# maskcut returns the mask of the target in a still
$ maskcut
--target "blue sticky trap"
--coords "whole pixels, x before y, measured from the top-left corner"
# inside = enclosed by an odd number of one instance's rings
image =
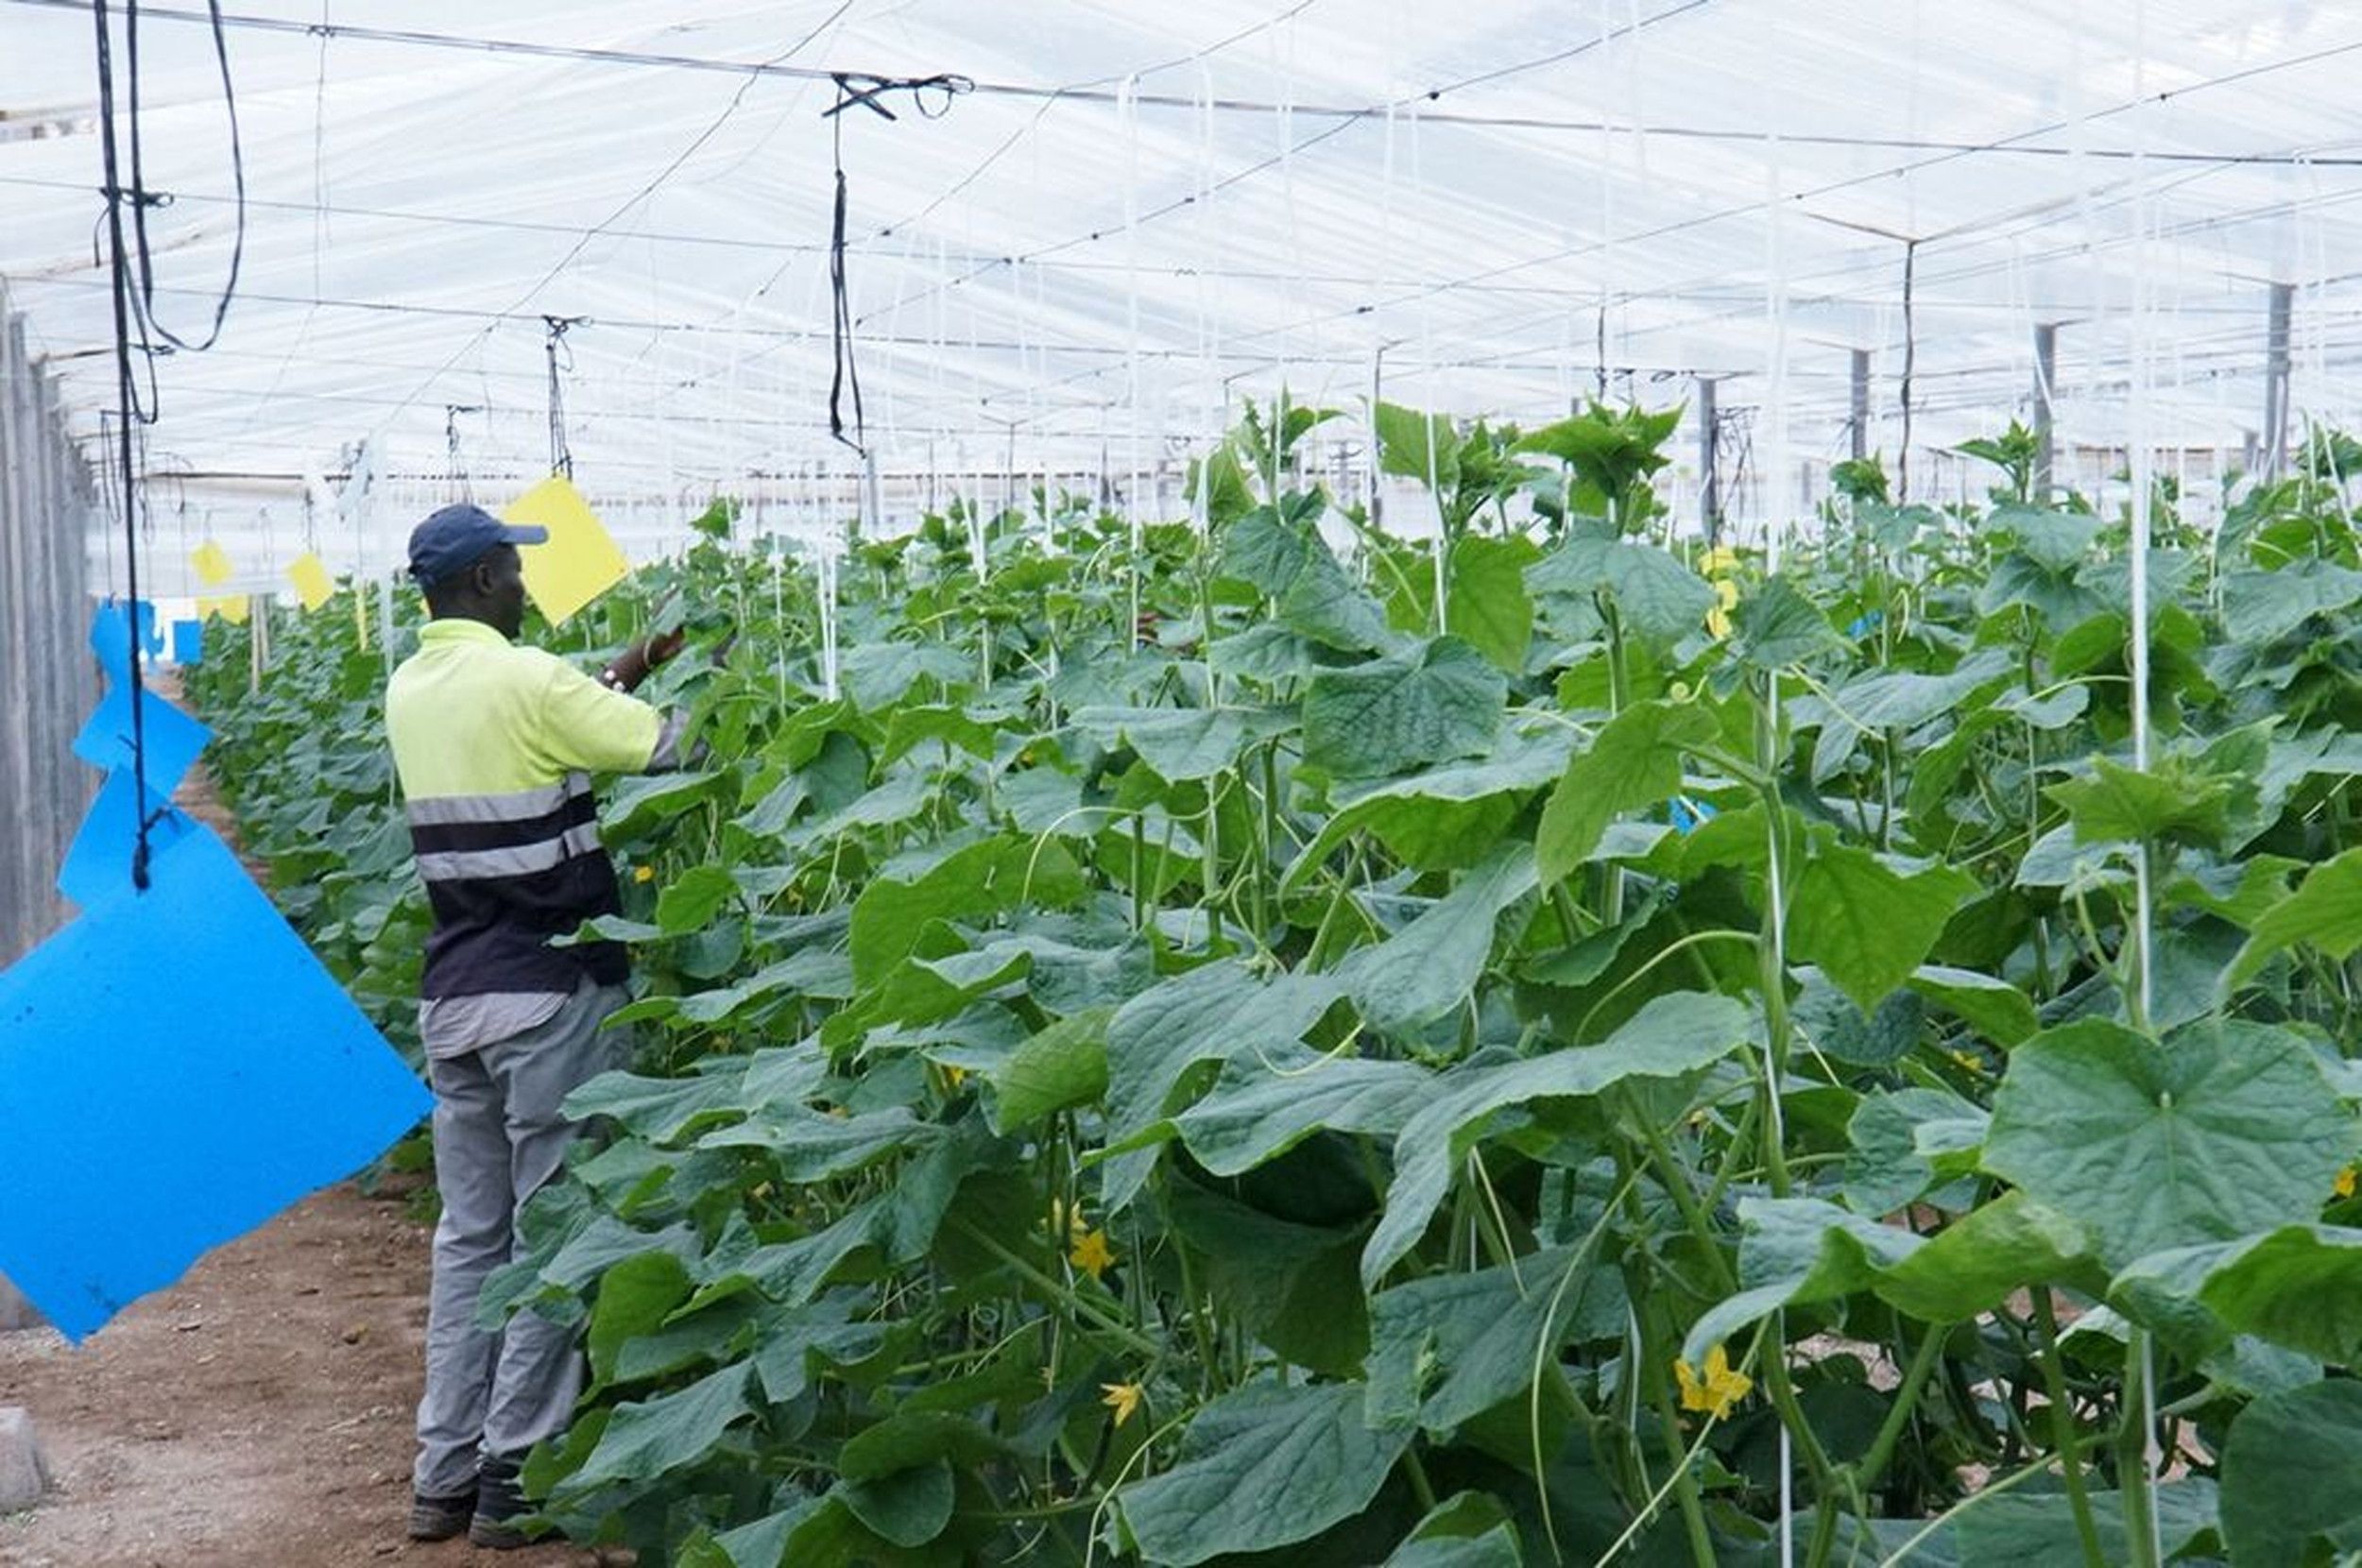
[[[361,1167],[419,1121],[432,1098],[269,904],[219,839],[198,826],[155,857],[147,894],[125,890],[96,905],[0,976],[0,1270],[71,1339],[89,1335],[135,1298],[171,1283],[204,1251],[248,1231],[292,1202]]]
[[[182,619],[172,622],[171,636],[172,661],[179,665],[193,666],[201,663],[204,637],[204,622],[197,619]]]
[[[1711,803],[1694,800],[1686,796],[1676,795],[1669,801],[1669,822],[1679,833],[1686,834],[1694,831],[1705,822],[1718,815],[1718,810]]]
[[[151,790],[169,795],[212,738],[209,728],[148,690],[142,690],[140,710],[144,715],[146,756],[145,779]],[[132,708],[128,683],[110,690],[73,743],[73,754],[91,765],[108,771],[131,768],[133,761]]]
[[[146,600],[129,602],[110,598],[102,601],[94,610],[89,642],[111,684],[128,683],[132,612],[135,608],[141,645],[147,658],[161,657],[165,646],[154,604]]]
[[[58,889],[73,903],[88,908],[130,886],[131,865],[140,814],[134,808],[135,783],[128,768],[111,771],[92,805],[64,858],[57,880]],[[150,790],[145,811],[152,819],[149,834],[151,859],[191,830],[193,820],[169,808],[166,798]]]

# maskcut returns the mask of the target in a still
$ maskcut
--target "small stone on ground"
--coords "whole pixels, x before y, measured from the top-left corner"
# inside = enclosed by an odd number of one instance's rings
[[[0,1514],[26,1509],[40,1502],[49,1487],[48,1468],[27,1410],[20,1406],[0,1406]]]

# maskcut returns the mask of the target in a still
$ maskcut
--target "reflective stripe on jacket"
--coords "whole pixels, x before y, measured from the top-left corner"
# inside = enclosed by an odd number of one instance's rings
[[[445,619],[421,628],[419,649],[397,670],[386,690],[386,724],[407,806],[413,845],[434,916],[421,990],[428,998],[492,993],[570,992],[582,978],[611,985],[626,976],[625,953],[611,942],[553,948],[548,940],[622,908],[612,863],[599,842],[590,772],[644,770],[657,753],[663,726],[657,710],[539,650],[512,645],[494,628],[473,621]]]

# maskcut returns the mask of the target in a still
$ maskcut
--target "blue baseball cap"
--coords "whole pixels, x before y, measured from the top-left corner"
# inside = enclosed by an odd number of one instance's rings
[[[410,572],[422,585],[432,585],[457,574],[499,544],[539,544],[549,537],[546,527],[505,524],[472,503],[459,503],[440,508],[417,526],[407,542]]]

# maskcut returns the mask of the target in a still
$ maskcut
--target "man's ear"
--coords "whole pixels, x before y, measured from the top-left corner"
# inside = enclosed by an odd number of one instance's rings
[[[488,599],[493,596],[496,588],[494,568],[488,552],[486,556],[478,558],[469,569],[468,582],[471,594],[480,599]]]

